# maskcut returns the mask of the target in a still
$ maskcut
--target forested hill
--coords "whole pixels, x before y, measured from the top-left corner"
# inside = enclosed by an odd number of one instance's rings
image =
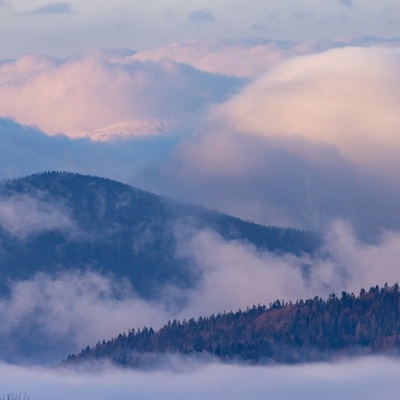
[[[255,363],[269,363],[273,362],[290,363],[327,359],[332,356],[386,352],[397,352],[400,348],[400,298],[399,287],[396,283],[393,287],[373,287],[367,292],[362,289],[359,296],[343,292],[340,298],[332,294],[327,300],[316,297],[312,299],[286,303],[277,301],[269,306],[255,306],[245,311],[231,312],[194,319],[170,322],[157,332],[147,327],[121,334],[117,338],[99,343],[93,348],[87,347],[79,355],[70,355],[65,363],[70,364],[107,358],[117,364],[135,367],[148,362],[149,356],[170,353],[197,354],[208,353],[226,361],[234,360]]]
[[[241,240],[252,244],[258,248],[270,251],[300,253],[313,251],[318,245],[318,238],[313,234],[294,229],[262,226],[200,207],[176,202],[109,179],[63,172],[47,172],[17,179],[0,182],[0,289],[4,292],[6,284],[9,280],[29,279],[38,272],[53,273],[69,269],[81,269],[90,268],[100,273],[128,279],[141,296],[152,297],[162,285],[168,284],[180,287],[190,287],[196,285],[199,274],[177,250],[177,226],[183,223],[194,229],[205,229],[214,231],[226,240]]]

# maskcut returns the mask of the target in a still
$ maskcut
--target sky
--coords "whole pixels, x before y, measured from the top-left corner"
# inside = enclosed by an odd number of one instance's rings
[[[94,2],[70,1],[55,1],[2,0],[0,4],[0,16],[1,58],[14,58],[29,53],[38,53],[64,57],[76,52],[96,48],[118,48],[125,47],[141,50],[158,47],[166,43],[198,39],[229,39],[261,37],[276,40],[294,40],[327,39],[354,36],[382,36],[391,38],[399,35],[398,30],[400,14],[400,6],[396,0],[384,0],[380,2],[373,0],[287,0],[278,4],[273,1],[245,0],[221,0],[217,2],[202,0],[164,0],[160,2],[155,0],[139,1],[118,0],[111,3],[104,0]]]
[[[399,281],[400,201],[400,143],[398,106],[400,102],[400,5],[397,0],[290,0],[278,2],[253,0],[206,0],[120,1],[109,2],[0,0],[0,178],[12,178],[48,170],[64,170],[108,177],[182,201],[194,203],[264,224],[295,227],[319,232],[325,241],[320,253],[312,257],[279,256],[257,250],[242,242],[226,242],[214,232],[177,227],[177,252],[190,259],[203,270],[204,280],[196,290],[179,293],[167,287],[162,298],[186,297],[185,308],[172,310],[139,298],[129,287],[93,273],[84,272],[36,277],[30,281],[14,282],[9,299],[0,299],[0,337],[9,340],[24,327],[39,329],[45,343],[65,344],[60,350],[71,351],[143,324],[160,327],[170,318],[187,318],[274,301],[312,297],[346,290],[357,294],[361,288]],[[398,389],[392,376],[398,373],[398,362],[383,357],[319,365],[252,369],[217,365],[199,366],[188,372],[156,372],[145,375],[145,382],[157,379],[159,387],[145,383],[139,387],[141,398],[158,398],[162,389],[169,396],[186,398],[194,391],[200,397],[216,398],[229,382],[232,387],[231,397],[245,393],[241,383],[253,379],[254,398],[265,391],[267,378],[277,398],[321,398],[321,390],[333,398],[375,397],[377,387],[390,393]],[[23,197],[1,204],[0,225],[22,240],[34,232],[56,227],[69,232],[77,229],[67,210]],[[0,386],[9,392],[29,392],[34,400],[67,393],[58,373],[1,364],[7,384]],[[100,375],[82,380],[72,373],[67,375],[74,398],[100,398],[97,386],[122,398],[143,375],[106,369],[107,380]],[[26,363],[18,341],[11,342],[11,349]],[[299,265],[309,265],[309,280],[299,274]]]

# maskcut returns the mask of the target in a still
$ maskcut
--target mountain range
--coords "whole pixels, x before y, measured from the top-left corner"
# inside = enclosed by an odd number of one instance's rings
[[[28,358],[53,351],[51,347],[60,347],[58,353],[76,346],[79,336],[79,316],[73,317],[65,331],[52,326],[53,314],[62,303],[46,309],[45,296],[55,296],[39,286],[44,293],[29,312],[29,306],[19,307],[19,296],[27,296],[23,301],[28,302],[33,293],[21,286],[15,291],[17,282],[35,282],[61,276],[61,281],[52,281],[62,290],[72,290],[59,282],[73,276],[64,274],[92,272],[111,281],[128,282],[138,298],[163,309],[160,302],[166,300],[164,288],[172,288],[176,291],[201,288],[204,270],[182,248],[190,237],[199,232],[211,232],[228,243],[243,243],[255,250],[282,256],[323,255],[321,238],[315,233],[295,229],[261,225],[199,206],[178,202],[110,179],[65,172],[44,172],[20,178],[1,181],[0,189],[0,310],[6,323],[0,330],[2,340],[10,344],[0,352],[4,359],[14,360],[14,354],[28,354]],[[169,322],[157,332],[152,328],[134,329],[91,347],[87,346],[80,354],[70,356],[65,363],[72,364],[101,359],[108,359],[120,365],[133,366],[153,365],[161,354],[203,355],[231,362],[262,363],[315,361],[343,354],[361,354],[379,352],[397,352],[399,346],[400,316],[400,298],[398,285],[373,287],[367,292],[363,289],[358,297],[343,291],[340,298],[332,294],[326,301],[318,297],[293,303],[278,300],[266,307],[260,305],[244,310],[232,311],[186,320]],[[91,296],[90,279],[82,287],[79,299]],[[65,305],[75,297],[72,291],[71,298],[64,297],[61,310],[70,314]],[[177,310],[185,305],[185,296],[175,298]],[[104,301],[110,301],[110,296],[123,299],[125,295],[114,290]],[[101,287],[99,291],[91,301],[102,301]],[[307,265],[300,266],[302,275],[307,276]],[[84,276],[74,274],[76,280]],[[102,321],[100,314],[95,321]]]
[[[0,287],[5,292],[10,282],[18,280],[29,279],[39,272],[51,274],[70,269],[90,269],[102,274],[128,279],[139,295],[145,298],[155,298],[159,288],[167,284],[179,287],[194,287],[201,278],[198,271],[188,267],[189,261],[177,251],[177,238],[182,230],[185,235],[197,230],[206,229],[215,232],[226,240],[242,240],[260,249],[275,252],[300,254],[313,252],[319,245],[319,237],[315,234],[298,230],[264,226],[200,207],[177,202],[109,179],[63,172],[45,172],[21,178],[2,181],[0,185]]]

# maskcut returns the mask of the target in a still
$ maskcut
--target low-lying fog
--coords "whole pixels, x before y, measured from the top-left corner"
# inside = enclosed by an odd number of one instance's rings
[[[81,400],[172,399],[176,400],[183,399],[254,399],[285,400],[289,399],[304,400],[336,399],[349,400],[359,399],[374,400],[378,398],[394,399],[400,388],[399,376],[400,370],[400,361],[395,359],[380,357],[361,358],[342,360],[332,363],[325,363],[289,366],[256,367],[210,363],[202,363],[186,360],[172,358],[168,369],[158,369],[148,372],[116,369],[110,366],[103,366],[100,370],[96,369],[81,371],[19,367],[0,364],[0,385],[2,393],[27,393],[31,400]]]

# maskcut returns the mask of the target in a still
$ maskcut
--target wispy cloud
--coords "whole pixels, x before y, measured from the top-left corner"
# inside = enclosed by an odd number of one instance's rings
[[[235,310],[256,304],[268,304],[277,299],[293,300],[311,298],[318,295],[326,299],[330,293],[339,293],[344,290],[358,294],[362,287],[367,289],[377,284],[382,285],[386,282],[392,284],[398,280],[397,260],[400,256],[400,233],[385,232],[376,244],[367,244],[359,240],[349,225],[342,221],[335,221],[327,232],[324,246],[317,254],[300,256],[280,255],[258,250],[248,244],[237,241],[227,242],[212,231],[196,231],[185,229],[178,233],[178,251],[202,271],[203,280],[197,289],[188,295],[189,301],[183,312],[187,319],[190,315],[207,315],[225,310]]]
[[[341,4],[347,7],[352,7],[354,4],[354,0],[338,0],[340,4]]]
[[[40,363],[40,356],[57,361],[71,352],[134,327],[146,325],[160,326],[170,318],[192,317],[282,299],[306,298],[344,290],[356,292],[362,287],[398,281],[400,238],[399,134],[398,136],[400,93],[398,40],[390,43],[391,49],[345,47],[321,53],[323,45],[307,42],[294,44],[260,43],[255,45],[197,42],[176,44],[126,57],[111,57],[99,52],[90,52],[62,60],[31,56],[0,64],[0,169],[1,176],[15,176],[48,169],[65,169],[113,177],[170,195],[269,224],[288,225],[317,229],[325,234],[326,245],[315,256],[285,256],[259,251],[247,243],[226,241],[210,230],[177,230],[178,252],[203,273],[201,285],[178,294],[188,300],[181,309],[164,309],[166,302],[154,303],[140,299],[128,284],[91,271],[72,271],[51,275],[38,275],[30,281],[13,282],[9,298],[0,299],[0,332],[2,357],[17,360],[25,356]],[[187,364],[176,361],[186,373],[159,371],[148,373],[109,369],[99,375],[20,368],[0,364],[0,386],[4,392],[23,391],[38,399],[102,398],[125,399],[129,396],[160,398],[263,398],[266,392],[271,399],[292,398],[301,399],[342,399],[390,397],[399,391],[399,361],[385,358],[364,358],[336,363],[292,367],[254,368],[213,364],[184,368]],[[353,0],[337,0],[331,10],[283,12],[269,21],[291,38],[299,31],[309,34],[302,24],[311,17],[320,26],[344,33],[363,30],[392,33],[366,2],[362,21],[357,17]],[[74,231],[76,227],[65,209],[45,201],[19,196],[0,203],[0,225],[20,240],[43,229]],[[161,121],[170,119],[192,123],[187,137],[161,138],[120,143],[94,143],[81,137],[107,126],[119,130],[125,121]],[[25,15],[44,16],[71,15],[78,12],[70,2],[55,2],[26,11]],[[186,20],[200,28],[216,21],[214,9],[204,8],[189,12]],[[164,289],[162,301],[177,293],[173,286]],[[91,32],[109,32],[103,25],[90,25]],[[73,140],[60,134],[49,138],[44,132],[51,134],[62,132],[81,139]],[[29,35],[19,25],[25,44]],[[0,0],[0,7],[10,7],[10,2]],[[364,38],[356,43],[378,43]],[[386,14],[393,20],[392,7]],[[16,123],[37,125],[29,128]],[[137,28],[141,24],[125,24]]]
[[[201,278],[197,285],[186,289],[169,285],[160,288],[157,299],[146,300],[138,296],[127,281],[91,270],[62,270],[61,264],[57,273],[51,274],[38,273],[33,279],[11,283],[9,297],[0,299],[0,339],[8,345],[0,349],[0,358],[8,361],[46,363],[55,362],[101,340],[111,338],[132,328],[141,328],[145,325],[160,328],[169,320],[204,316],[224,311],[243,309],[254,304],[269,304],[277,299],[292,300],[312,298],[317,295],[327,298],[330,293],[340,293],[344,290],[358,294],[359,290],[387,282],[391,284],[398,280],[398,260],[400,256],[400,234],[387,231],[376,244],[367,244],[359,240],[349,225],[339,220],[328,230],[322,250],[315,255],[280,255],[257,249],[247,243],[236,241],[226,241],[213,231],[193,229],[189,226],[176,225],[177,254],[185,259],[187,267],[197,271]]]
[[[57,15],[74,14],[77,12],[70,3],[66,2],[55,2],[57,3],[52,3],[32,9],[23,13],[23,14],[28,15]]]
[[[158,61],[164,58],[170,58],[177,62],[188,64],[203,71],[228,75],[241,77],[252,78],[264,73],[268,70],[286,59],[296,55],[313,52],[316,50],[312,44],[289,42],[283,43],[259,40],[251,41],[242,40],[232,41],[200,40],[193,40],[185,42],[168,44],[161,47],[136,53],[131,59],[143,61]]]
[[[189,13],[187,17],[187,20],[193,23],[205,23],[214,22],[215,20],[214,12],[213,10],[208,8],[198,10],[194,10]]]
[[[168,319],[168,315],[161,305],[145,301],[138,297],[127,282],[93,272],[71,271],[57,273],[52,276],[41,273],[36,275],[32,280],[14,282],[11,286],[11,295],[6,299],[0,299],[0,314],[2,321],[0,337],[9,344],[0,350],[0,358],[14,362],[35,363],[56,363],[72,352],[76,352],[87,345],[95,343],[99,340],[115,336],[133,327],[137,328],[146,325],[162,326]]]
[[[68,215],[68,211],[59,204],[54,203],[27,195],[14,195],[9,197],[2,197],[0,200],[0,227],[7,232],[20,239],[25,239],[27,236],[45,231],[56,230],[68,233],[77,232],[78,229],[72,218]]]

